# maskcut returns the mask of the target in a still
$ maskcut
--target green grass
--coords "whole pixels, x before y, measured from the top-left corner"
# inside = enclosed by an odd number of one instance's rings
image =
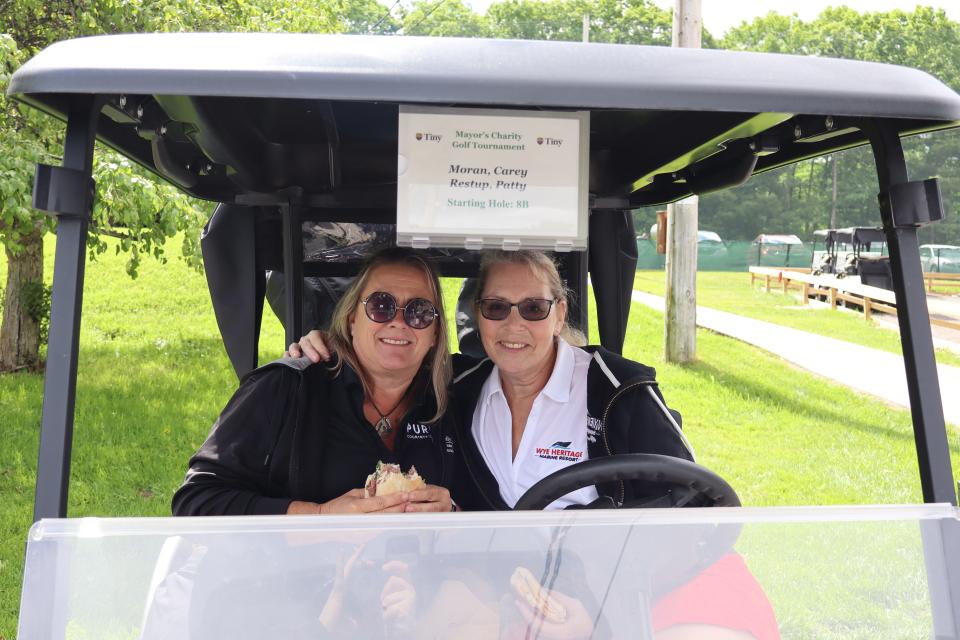
[[[70,516],[155,516],[168,514],[171,495],[181,480],[187,461],[237,384],[221,344],[203,277],[174,259],[164,266],[146,259],[136,281],[123,274],[123,256],[105,255],[87,267],[69,507]],[[698,332],[699,363],[684,368],[662,362],[662,315],[635,303],[632,308],[626,355],[657,367],[665,398],[684,414],[684,426],[702,462],[728,479],[748,505],[911,503],[922,501],[909,413],[807,374],[758,349],[705,331]],[[0,638],[13,638],[16,628],[25,537],[31,520],[43,378],[35,373],[0,376],[0,420],[4,434],[0,454]],[[804,617],[790,590],[771,593],[778,611],[799,631],[792,637],[817,637],[818,622]],[[760,578],[776,584],[781,561],[755,537],[744,539],[744,551]],[[284,347],[280,324],[267,312],[261,340],[261,362],[277,357]],[[749,310],[764,309],[765,319],[788,313],[774,308],[779,295],[756,294],[759,302]],[[703,286],[700,303],[720,307],[723,286]],[[444,284],[450,317],[458,283],[450,281]],[[46,275],[52,274],[53,236],[48,236]],[[960,444],[956,431],[949,433],[954,466]],[[878,607],[864,607],[863,620],[876,613]],[[0,260],[0,279],[5,278],[5,265]],[[799,559],[790,570],[803,571]],[[847,337],[839,328],[831,335]]]
[[[749,273],[711,272],[698,272],[697,277],[697,304],[703,306],[741,315],[898,354],[902,353],[899,334],[872,321],[865,320],[862,314],[800,304],[799,292],[791,290],[786,296],[778,289],[772,289],[769,293],[758,283],[751,287]],[[664,290],[664,275],[662,271],[639,271],[636,275],[634,289],[663,296]],[[945,349],[936,349],[937,363],[960,367],[960,355]]]

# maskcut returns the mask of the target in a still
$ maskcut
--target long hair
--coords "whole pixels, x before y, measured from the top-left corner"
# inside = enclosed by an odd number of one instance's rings
[[[422,372],[429,370],[429,378],[438,409],[430,422],[440,419],[448,406],[448,385],[452,376],[452,367],[443,301],[438,275],[430,263],[411,249],[391,246],[372,255],[364,265],[358,275],[339,301],[333,312],[329,333],[330,347],[338,353],[339,359],[333,367],[335,374],[339,374],[344,362],[350,365],[358,374],[362,382],[365,393],[369,396],[371,391],[366,375],[353,347],[351,329],[351,314],[356,312],[363,292],[374,269],[391,265],[410,266],[421,270],[427,277],[438,315],[432,326],[436,330],[435,343],[424,359]]]
[[[483,294],[490,271],[495,265],[507,263],[527,266],[539,280],[548,286],[551,296],[558,301],[566,303],[569,318],[570,302],[570,289],[564,285],[554,261],[543,252],[534,250],[522,250],[512,251],[496,250],[484,254],[481,260],[477,293],[478,298],[474,305],[479,306],[479,299]],[[587,344],[587,340],[582,332],[570,326],[566,318],[559,337],[574,346],[583,346]],[[475,309],[478,314],[480,309]]]

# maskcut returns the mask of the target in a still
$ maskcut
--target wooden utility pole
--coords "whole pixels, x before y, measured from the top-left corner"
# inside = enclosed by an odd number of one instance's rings
[[[696,360],[696,277],[698,229],[698,198],[693,196],[680,202],[668,205],[667,226],[664,348],[666,361],[676,363],[688,363]],[[701,0],[675,0],[673,19],[673,47],[701,48],[702,35]]]

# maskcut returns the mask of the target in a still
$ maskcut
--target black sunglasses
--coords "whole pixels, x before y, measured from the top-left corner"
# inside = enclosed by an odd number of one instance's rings
[[[367,317],[372,321],[378,323],[386,323],[392,321],[399,310],[403,311],[403,318],[407,325],[414,329],[421,330],[430,326],[438,315],[436,308],[430,301],[422,298],[411,299],[405,306],[399,306],[395,297],[391,293],[377,291],[371,294],[366,298],[361,300]]]
[[[550,313],[552,306],[556,301],[555,299],[546,299],[528,298],[516,303],[497,298],[485,298],[478,301],[479,309],[482,316],[489,320],[500,321],[506,319],[510,314],[512,307],[516,306],[521,318],[530,321],[540,321],[545,319]]]

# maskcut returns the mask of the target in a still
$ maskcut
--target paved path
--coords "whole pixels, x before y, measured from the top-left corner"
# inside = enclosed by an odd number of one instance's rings
[[[774,324],[704,307],[697,306],[697,326],[755,345],[777,355],[805,369],[855,389],[875,396],[898,405],[910,408],[902,356]],[[960,426],[960,368],[938,364],[938,372],[944,411],[946,421]],[[660,311],[664,308],[663,297],[633,290],[633,300]]]

